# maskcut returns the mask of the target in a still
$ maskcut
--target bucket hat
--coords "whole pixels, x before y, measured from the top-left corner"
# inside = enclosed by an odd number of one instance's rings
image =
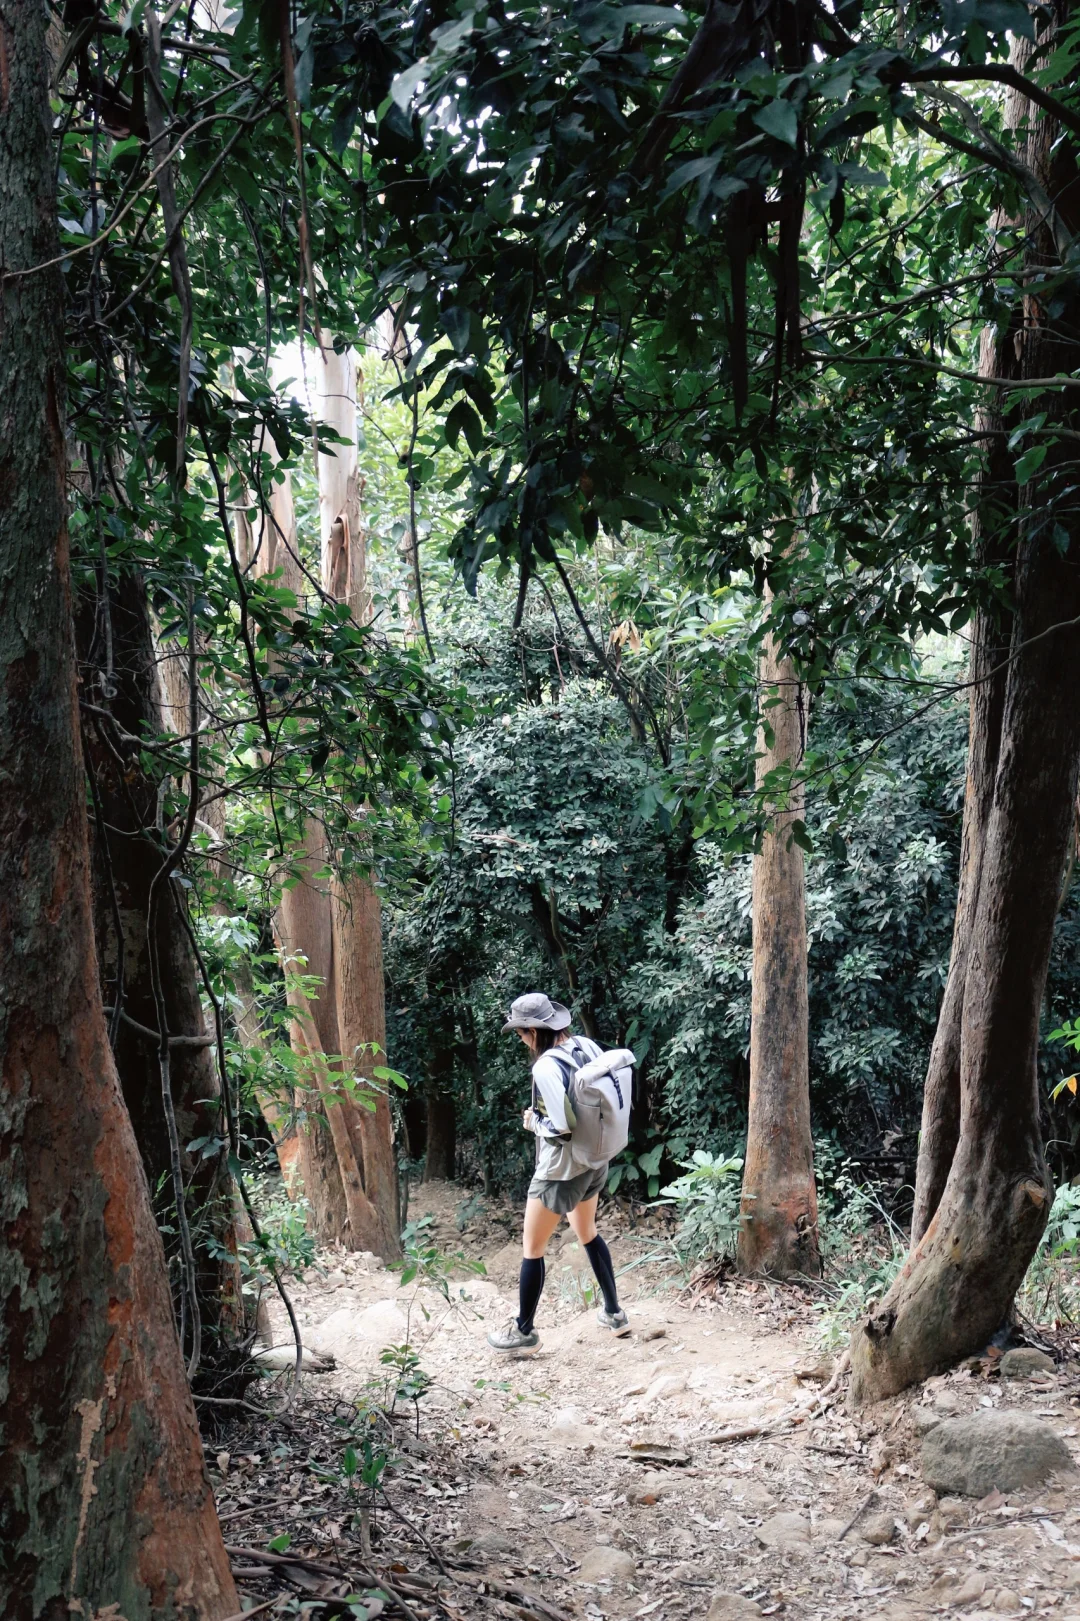
[[[565,1006],[548,998],[545,994],[534,992],[524,994],[515,999],[511,1005],[509,1018],[502,1028],[503,1033],[521,1029],[544,1028],[556,1031],[566,1029],[571,1023],[571,1013]]]

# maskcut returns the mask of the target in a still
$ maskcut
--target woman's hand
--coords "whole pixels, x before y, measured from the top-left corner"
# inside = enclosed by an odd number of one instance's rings
[[[524,1111],[522,1123],[525,1130],[535,1134],[536,1130],[536,1117],[534,1109],[530,1107]]]

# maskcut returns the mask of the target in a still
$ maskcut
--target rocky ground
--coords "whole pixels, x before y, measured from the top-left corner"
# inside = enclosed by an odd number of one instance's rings
[[[495,1610],[528,1618],[749,1617],[886,1617],[891,1621],[953,1611],[982,1616],[1080,1616],[1080,1490],[1070,1471],[1080,1411],[1080,1365],[1026,1353],[981,1361],[867,1413],[848,1412],[844,1384],[820,1352],[820,1316],[799,1292],[734,1282],[691,1304],[652,1226],[625,1229],[611,1242],[633,1335],[616,1341],[595,1324],[584,1257],[568,1233],[550,1253],[538,1352],[507,1359],[486,1347],[486,1331],[513,1314],[518,1253],[515,1212],[482,1204],[450,1185],[423,1189],[411,1215],[429,1217],[421,1243],[485,1259],[486,1275],[452,1274],[446,1292],[416,1280],[407,1286],[371,1258],[330,1255],[293,1291],[306,1347],[334,1366],[306,1378],[307,1393],[280,1448],[222,1450],[214,1474],[225,1529],[242,1524],[247,1548],[287,1537],[315,1569],[357,1531],[344,1524],[357,1482],[343,1477],[332,1429],[304,1451],[304,1412],[342,1413],[343,1437],[359,1412],[378,1405],[396,1374],[379,1359],[388,1347],[410,1346],[431,1384],[416,1406],[399,1401],[384,1506],[360,1517],[366,1551],[394,1526],[403,1541],[393,1559],[402,1605],[416,1621]],[[1040,1484],[1011,1490],[1010,1474],[1049,1474]],[[288,1342],[284,1313],[274,1311],[274,1340]]]

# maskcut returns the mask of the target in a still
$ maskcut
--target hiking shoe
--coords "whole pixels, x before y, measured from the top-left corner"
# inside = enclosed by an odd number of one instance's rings
[[[601,1307],[597,1313],[597,1321],[603,1327],[612,1331],[616,1337],[622,1337],[630,1333],[630,1326],[627,1314],[624,1309],[620,1308],[614,1313],[610,1313]]]
[[[526,1333],[520,1329],[516,1320],[511,1319],[501,1328],[490,1332],[487,1336],[487,1343],[497,1350],[506,1352],[536,1348],[540,1342],[539,1335],[535,1328]]]

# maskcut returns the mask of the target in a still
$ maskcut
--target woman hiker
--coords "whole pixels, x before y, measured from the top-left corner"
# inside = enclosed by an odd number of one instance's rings
[[[564,1046],[581,1063],[601,1056],[597,1043],[570,1033],[570,1010],[541,993],[528,993],[514,1000],[504,1032],[516,1031],[535,1058],[532,1070],[533,1105],[523,1113],[523,1126],[537,1136],[535,1173],[529,1187],[523,1228],[523,1254],[519,1282],[519,1309],[517,1317],[488,1335],[488,1343],[501,1352],[535,1348],[540,1342],[533,1322],[545,1279],[544,1255],[547,1242],[565,1215],[587,1255],[604,1300],[597,1314],[599,1323],[619,1337],[629,1333],[627,1313],[620,1307],[610,1253],[596,1226],[597,1200],[608,1174],[608,1166],[582,1169],[572,1154],[572,1119],[567,1116],[569,1066],[552,1054]]]

